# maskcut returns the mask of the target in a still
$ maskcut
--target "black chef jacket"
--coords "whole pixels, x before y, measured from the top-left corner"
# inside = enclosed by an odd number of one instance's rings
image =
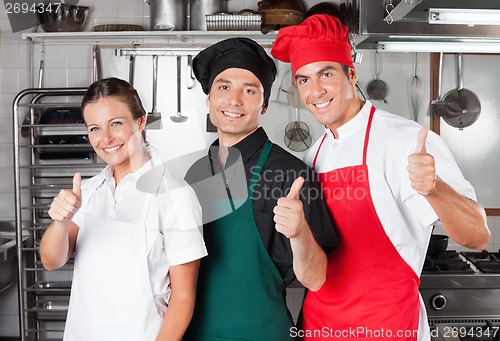
[[[284,235],[276,231],[273,210],[279,198],[287,195],[292,184],[298,176],[304,176],[305,181],[300,194],[306,219],[317,242],[327,254],[334,250],[338,244],[332,221],[322,197],[319,184],[315,181],[313,173],[309,167],[293,155],[274,143],[268,157],[256,186],[253,198],[254,217],[265,247],[287,286],[296,278],[293,269],[293,257],[290,242]],[[207,155],[193,164],[186,174],[185,179],[189,184],[195,184],[216,174],[223,174],[219,188],[211,190],[210,196],[223,196],[227,194],[227,185],[237,177],[237,167],[244,167],[244,173],[248,185],[264,145],[268,138],[263,128],[260,127],[253,133],[230,148],[229,153],[225,166],[225,171],[221,173],[220,164],[218,160],[218,139],[212,144]],[[243,193],[230,193],[230,195],[246,195],[247,189],[245,187]],[[197,193],[196,186],[192,186]]]

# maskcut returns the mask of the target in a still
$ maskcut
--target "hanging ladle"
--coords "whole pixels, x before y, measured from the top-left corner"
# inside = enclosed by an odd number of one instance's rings
[[[177,57],[177,114],[169,117],[171,120],[176,123],[180,123],[184,122],[189,118],[187,117],[182,115],[181,112],[181,57],[179,54]]]

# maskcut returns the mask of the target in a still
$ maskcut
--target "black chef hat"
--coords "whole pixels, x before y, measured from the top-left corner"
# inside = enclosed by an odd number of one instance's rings
[[[232,38],[221,41],[201,51],[193,60],[193,70],[196,77],[200,83],[205,94],[208,94],[216,76],[228,68],[237,68],[249,70],[260,80],[264,89],[264,103],[267,107],[272,85],[276,75],[276,67],[273,60],[259,44],[250,39],[242,37]]]

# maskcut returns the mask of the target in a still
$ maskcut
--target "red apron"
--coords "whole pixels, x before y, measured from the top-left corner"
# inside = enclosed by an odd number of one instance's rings
[[[339,247],[329,255],[326,282],[319,291],[307,293],[303,308],[303,324],[304,340],[352,339],[375,340],[417,340],[417,333],[419,322],[419,278],[411,268],[401,257],[387,235],[377,215],[371,198],[366,158],[370,129],[376,107],[372,107],[367,126],[364,144],[362,165],[352,166],[317,174],[322,185],[327,205],[338,227]],[[314,159],[312,166],[314,171],[316,160],[326,136],[325,134]]]

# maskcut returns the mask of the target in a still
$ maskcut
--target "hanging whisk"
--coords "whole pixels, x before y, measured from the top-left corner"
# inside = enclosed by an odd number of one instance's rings
[[[414,53],[414,70],[413,75],[410,79],[409,84],[409,97],[411,112],[411,118],[416,121],[417,121],[422,99],[422,94],[423,88],[421,79],[417,73],[418,57],[417,53]]]

